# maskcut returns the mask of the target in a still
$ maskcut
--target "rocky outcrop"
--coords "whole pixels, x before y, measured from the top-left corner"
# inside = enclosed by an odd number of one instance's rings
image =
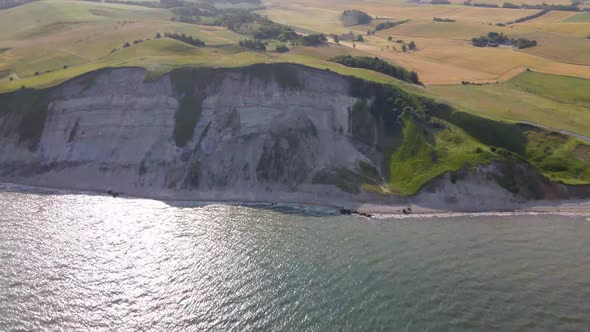
[[[50,187],[114,192],[140,196],[170,199],[272,201],[329,205],[365,203],[404,204],[409,200],[399,196],[374,194],[363,190],[363,184],[378,184],[388,180],[388,154],[399,144],[401,129],[399,118],[404,109],[412,108],[414,101],[399,90],[388,96],[381,86],[320,70],[289,64],[278,64],[232,69],[180,69],[155,80],[146,81],[146,71],[138,68],[107,69],[87,74],[47,90],[24,90],[0,96],[0,181]],[[498,166],[491,165],[463,173],[458,180],[449,181],[448,174],[427,186],[411,200],[426,205],[463,209],[496,209],[500,206],[549,196],[529,197],[522,192],[512,192],[491,174],[505,174]],[[391,104],[385,112],[378,105],[391,100]],[[465,199],[480,200],[486,204],[467,203]]]

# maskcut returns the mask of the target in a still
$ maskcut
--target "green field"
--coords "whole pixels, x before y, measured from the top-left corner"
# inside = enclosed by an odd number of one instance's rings
[[[590,22],[590,13],[580,13],[565,20],[565,22],[571,22],[575,23],[580,22]]]
[[[526,72],[505,83],[479,86],[469,85],[437,86],[428,87],[428,91],[442,99],[472,113],[488,117],[514,121],[530,121],[554,128],[567,130],[585,135],[590,137],[590,100],[587,92],[590,85],[590,80],[530,72]]]
[[[509,83],[526,92],[536,94],[563,104],[578,105],[590,108],[590,80],[581,79],[573,77],[561,76],[532,72],[526,72],[511,80]]]

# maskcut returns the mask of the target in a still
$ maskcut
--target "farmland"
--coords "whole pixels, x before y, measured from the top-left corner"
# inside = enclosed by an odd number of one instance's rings
[[[106,67],[139,66],[148,69],[154,77],[180,66],[239,66],[257,63],[293,62],[380,82],[402,86],[425,95],[448,101],[463,109],[492,118],[536,122],[588,135],[588,104],[582,96],[568,94],[556,95],[554,91],[582,91],[590,75],[590,13],[561,11],[551,11],[537,18],[514,24],[505,23],[538,13],[538,9],[512,9],[465,6],[462,1],[447,5],[416,4],[404,1],[369,0],[360,2],[333,0],[264,0],[261,4],[242,3],[218,3],[219,10],[247,10],[265,16],[302,34],[344,34],[363,35],[363,42],[343,40],[338,44],[331,42],[318,47],[297,46],[284,53],[272,51],[280,42],[269,40],[267,52],[254,51],[237,46],[247,35],[212,23],[213,19],[204,16],[201,23],[185,23],[171,20],[175,15],[171,9],[158,7],[158,0],[150,7],[133,5],[60,0],[43,0],[25,5],[0,11],[0,91],[14,90],[23,87],[41,87],[50,86],[86,72]],[[346,67],[330,61],[335,56],[348,55],[377,57],[417,73],[427,89],[420,89],[371,70]],[[512,38],[525,38],[538,41],[538,46],[520,50],[507,46],[479,48],[471,45],[471,39],[491,32],[502,33]],[[375,19],[369,24],[346,26],[339,20],[342,12],[351,9],[363,10]],[[207,47],[196,47],[168,38],[155,38],[156,34],[165,32],[183,33],[203,41]],[[393,27],[368,34],[381,22],[404,22]],[[415,49],[403,51],[413,41]],[[432,17],[442,18],[448,22],[435,22]],[[487,0],[480,3],[502,4],[493,0]],[[540,1],[530,0],[526,4],[539,5]],[[484,85],[462,85],[462,81]],[[563,1],[557,1],[553,4],[570,4]]]
[[[451,103],[467,111],[487,117],[515,121],[531,121],[554,128],[566,130],[590,136],[590,99],[587,92],[590,88],[590,80],[531,72],[525,72],[504,83],[478,86],[472,85],[460,85],[432,86],[428,88],[430,92]]]

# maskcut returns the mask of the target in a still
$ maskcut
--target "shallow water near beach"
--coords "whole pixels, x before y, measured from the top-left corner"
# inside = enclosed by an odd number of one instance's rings
[[[0,330],[86,330],[293,331],[375,331],[453,331],[512,330],[527,331],[586,330],[590,324],[590,216],[521,215],[438,218],[373,219],[331,215],[331,210],[282,206],[245,207],[217,204],[166,203],[142,199],[116,199],[101,196],[3,192],[0,196]]]

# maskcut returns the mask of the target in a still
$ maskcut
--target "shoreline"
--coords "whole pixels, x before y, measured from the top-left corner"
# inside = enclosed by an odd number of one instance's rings
[[[435,218],[472,217],[497,216],[502,217],[532,215],[548,215],[581,216],[590,217],[590,200],[570,200],[566,201],[540,201],[523,203],[520,209],[478,211],[467,211],[439,210],[416,205],[411,203],[394,205],[359,203],[353,211],[371,214],[373,218],[378,219],[394,218],[398,219]],[[349,202],[341,201],[335,201],[331,204],[317,204],[304,199],[296,202],[257,200],[242,200],[213,198],[209,199],[191,199],[179,197],[161,197],[122,193],[119,197],[112,199],[142,199],[158,201],[174,206],[173,202],[184,203],[191,203],[197,206],[212,204],[231,205],[251,207],[287,207],[304,210],[313,210],[335,215],[343,215],[339,210],[346,207]],[[59,195],[83,195],[111,197],[107,192],[85,189],[47,187],[7,182],[0,182],[0,191],[8,192]],[[411,207],[411,213],[405,214],[401,211]],[[352,216],[362,217],[356,213]]]

